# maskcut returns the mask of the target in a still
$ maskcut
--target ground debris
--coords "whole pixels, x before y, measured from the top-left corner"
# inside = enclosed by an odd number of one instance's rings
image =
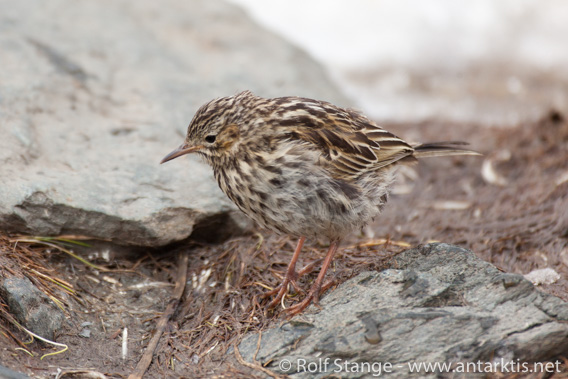
[[[198,376],[205,377],[262,377],[266,374],[227,359],[227,351],[247,334],[260,332],[287,319],[281,308],[269,311],[261,294],[277,285],[283,276],[297,241],[263,232],[237,238],[216,245],[194,242],[186,242],[160,249],[127,251],[112,244],[105,245],[105,255],[94,254],[95,247],[74,250],[76,254],[94,259],[92,267],[55,248],[35,243],[16,242],[0,234],[0,277],[27,278],[52,299],[58,299],[69,322],[57,339],[70,347],[65,353],[39,360],[46,348],[24,345],[26,336],[7,321],[8,308],[0,297],[0,343],[9,348],[0,352],[0,361],[10,368],[32,367],[41,376],[55,376],[54,366],[65,367],[70,370],[88,368],[110,377],[124,377],[131,374],[156,330],[156,324],[168,306],[176,276],[176,256],[181,253],[188,254],[187,283],[176,311],[166,325],[146,377]],[[514,131],[461,125],[428,124],[421,128],[420,140],[433,140],[443,133],[449,139],[467,140],[487,157],[501,150],[510,151],[510,159],[492,159],[492,167],[507,183],[503,186],[484,179],[481,159],[466,157],[425,161],[417,166],[410,193],[392,195],[383,214],[362,234],[354,233],[343,243],[329,271],[329,277],[339,284],[365,271],[381,271],[391,266],[398,253],[409,247],[435,240],[449,242],[474,251],[476,255],[510,273],[522,274],[548,267],[561,275],[553,284],[541,284],[540,289],[566,299],[568,291],[568,180],[558,180],[565,174],[568,151],[568,125],[563,117],[515,126]],[[328,241],[308,241],[298,263],[300,267],[323,257]],[[317,270],[299,280],[300,288],[308,288],[317,275]],[[128,331],[128,356],[122,357],[123,332],[126,327]],[[292,292],[283,302],[288,307],[303,296]],[[405,126],[387,126],[398,135],[405,135]],[[90,338],[78,337],[87,321]],[[35,357],[18,349],[25,346]]]

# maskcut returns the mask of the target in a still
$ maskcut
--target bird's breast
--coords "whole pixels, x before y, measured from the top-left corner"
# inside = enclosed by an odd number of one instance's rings
[[[337,238],[365,224],[379,212],[378,206],[383,202],[381,198],[385,193],[387,187],[377,186],[378,191],[372,190],[372,182],[363,187],[358,183],[333,178],[325,168],[318,162],[320,155],[306,153],[298,154],[291,148],[280,154],[257,153],[226,160],[223,165],[214,168],[216,178],[220,187],[241,210],[261,226],[282,233],[297,236],[326,236],[330,238]]]

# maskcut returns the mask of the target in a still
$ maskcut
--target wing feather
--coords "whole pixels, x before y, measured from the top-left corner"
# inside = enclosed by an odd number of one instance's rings
[[[278,124],[283,131],[286,138],[307,142],[317,148],[322,153],[322,162],[327,163],[332,176],[339,178],[356,178],[365,173],[377,170],[412,155],[414,150],[411,146],[393,134],[383,129],[371,120],[357,112],[337,107],[329,103],[303,98],[279,98],[278,116],[280,120]]]
[[[337,107],[329,103],[303,98],[287,98],[288,101],[281,101],[278,113],[280,119],[279,126],[289,129],[283,131],[287,138],[305,141],[315,146],[322,154],[322,160],[327,163],[332,176],[345,179],[354,179],[366,173],[380,169],[412,155],[414,150],[410,145],[393,134],[385,130],[366,117],[352,110],[348,110]]]

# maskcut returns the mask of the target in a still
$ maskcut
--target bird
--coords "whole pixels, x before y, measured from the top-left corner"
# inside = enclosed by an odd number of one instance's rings
[[[286,309],[290,315],[298,314],[311,304],[319,305],[320,293],[329,287],[329,283],[324,283],[325,276],[342,239],[352,231],[362,228],[380,214],[387,201],[398,167],[416,162],[418,158],[455,155],[480,155],[475,151],[464,148],[465,142],[442,142],[411,144],[383,128],[358,111],[336,106],[329,102],[294,96],[270,98],[258,97],[248,90],[235,95],[214,99],[199,108],[190,122],[185,139],[181,145],[163,158],[161,164],[186,154],[197,153],[210,165],[220,188],[237,207],[262,228],[297,238],[298,242],[281,284],[274,289],[264,293],[264,297],[274,296],[267,308],[273,308],[287,295],[290,285],[302,293],[296,281],[314,268],[312,264],[297,272],[296,265],[306,238],[325,237],[331,242],[319,273],[303,300]]]

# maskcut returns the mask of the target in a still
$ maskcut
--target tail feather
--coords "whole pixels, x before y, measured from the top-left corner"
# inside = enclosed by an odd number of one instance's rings
[[[413,154],[416,158],[433,157],[443,156],[462,155],[481,155],[481,154],[473,150],[466,149],[459,146],[469,145],[468,143],[459,141],[445,141],[441,142],[426,143],[420,144],[413,146],[414,150],[414,154]]]

